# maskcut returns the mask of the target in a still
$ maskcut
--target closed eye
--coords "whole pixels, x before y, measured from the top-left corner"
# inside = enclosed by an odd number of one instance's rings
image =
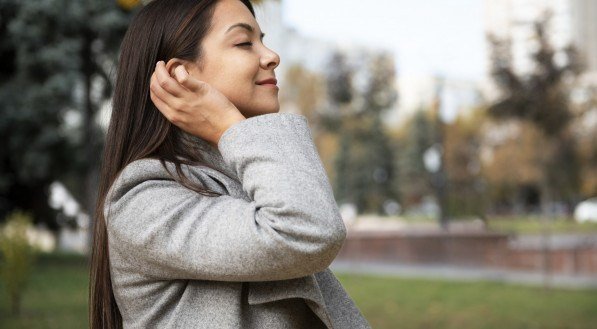
[[[251,46],[254,44],[251,42],[244,42],[246,43],[242,43],[235,45],[237,46],[248,47],[246,46]]]

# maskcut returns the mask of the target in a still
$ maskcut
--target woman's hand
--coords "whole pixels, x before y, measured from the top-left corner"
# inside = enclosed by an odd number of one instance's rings
[[[193,78],[180,64],[174,71],[174,77],[170,76],[163,61],[159,61],[151,77],[150,86],[150,95],[151,99],[161,113],[172,123],[188,133],[201,138],[217,146],[221,136],[229,127],[245,118],[238,110],[223,94],[207,83]]]

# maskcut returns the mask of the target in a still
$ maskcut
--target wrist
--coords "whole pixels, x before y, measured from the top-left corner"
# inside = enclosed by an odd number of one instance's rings
[[[216,146],[218,145],[221,138],[228,129],[242,121],[246,120],[246,119],[242,114],[238,113],[238,114],[226,121],[226,123],[224,124],[216,141]]]

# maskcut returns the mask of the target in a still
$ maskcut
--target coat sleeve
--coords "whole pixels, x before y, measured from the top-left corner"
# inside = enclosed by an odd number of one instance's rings
[[[157,175],[153,177],[150,170],[128,165],[114,184],[108,196],[105,211],[111,248],[126,256],[128,266],[153,277],[168,279],[185,279],[231,281],[267,281],[289,279],[309,275],[326,269],[338,253],[346,236],[346,230],[340,215],[326,174],[313,142],[306,118],[302,115],[287,113],[272,113],[246,119],[228,128],[219,140],[218,147],[226,164],[235,170],[250,201],[225,195],[214,197],[201,195],[185,188],[176,182]]]

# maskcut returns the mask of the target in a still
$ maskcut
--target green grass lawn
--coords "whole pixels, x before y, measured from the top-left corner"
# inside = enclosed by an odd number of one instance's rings
[[[27,290],[23,298],[22,313],[17,319],[9,315],[9,308],[8,297],[0,280],[0,329],[61,328],[67,329],[73,328],[88,328],[87,313],[87,298],[88,276],[85,264],[86,260],[78,256],[58,255],[46,255],[39,258],[35,271],[32,276]]]
[[[571,218],[561,217],[550,218],[546,222],[543,217],[534,215],[528,215],[524,216],[488,216],[488,229],[492,231],[519,234],[541,234],[545,229],[554,234],[578,233],[579,234],[597,234],[597,222],[592,222],[578,223]],[[437,224],[437,219],[432,217],[416,216],[404,216],[402,217],[386,217],[386,219],[391,220],[397,219],[413,226],[424,224]],[[465,223],[473,219],[452,218],[453,222]]]
[[[339,279],[374,328],[433,328],[452,329],[471,328],[496,329],[500,328],[517,329],[549,329],[553,328],[586,329],[597,327],[597,291],[569,291],[559,290],[545,291],[540,288],[494,283],[476,282],[472,283],[348,275],[338,275]]]
[[[587,329],[597,327],[597,291],[544,291],[539,288],[534,288],[494,283],[469,283],[429,280],[421,280],[338,274],[340,280],[374,328],[470,328],[547,329],[554,328]],[[43,257],[38,264],[24,299],[23,313],[18,319],[9,315],[7,296],[0,282],[0,329],[37,328],[87,328],[87,273],[84,260],[72,257],[51,255]]]
[[[491,230],[510,233],[523,234],[540,234],[546,229],[552,233],[570,233],[593,234],[597,234],[597,222],[592,222],[578,223],[571,219],[567,218],[554,218],[544,222],[540,216],[525,216],[523,217],[497,217],[489,219],[489,227]]]

